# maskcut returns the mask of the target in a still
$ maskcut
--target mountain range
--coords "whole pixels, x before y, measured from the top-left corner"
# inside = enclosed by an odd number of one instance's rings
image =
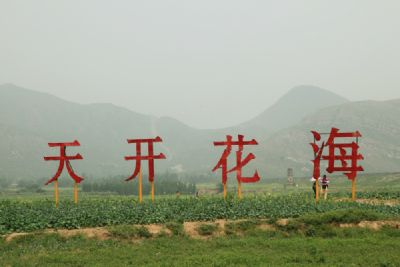
[[[224,140],[226,135],[244,134],[249,139],[256,138],[260,146],[246,147],[246,152],[254,152],[257,158],[246,168],[250,173],[257,167],[263,179],[285,177],[288,168],[293,168],[296,176],[309,176],[312,172],[311,160],[313,156],[310,144],[313,140],[310,131],[315,130],[325,132],[336,126],[343,131],[359,130],[363,136],[360,140],[361,151],[366,159],[362,163],[366,172],[400,172],[400,99],[388,101],[369,101],[353,102],[326,90],[313,86],[301,86],[293,88],[278,101],[255,118],[241,124],[223,129],[203,130],[192,128],[177,120],[167,117],[159,118],[138,113],[110,104],[79,104],[63,100],[52,95],[22,88],[11,84],[0,85],[0,177],[39,178],[52,176],[57,167],[57,162],[43,162],[43,156],[57,155],[58,151],[48,147],[47,142],[55,142],[79,140],[82,147],[69,149],[68,154],[82,153],[84,161],[74,161],[73,165],[78,173],[95,176],[128,175],[133,171],[134,163],[124,161],[124,156],[135,154],[135,147],[127,143],[127,138],[146,138],[158,136],[163,137],[163,143],[156,146],[156,151],[165,153],[168,159],[155,162],[157,171],[210,174],[224,148],[214,148],[213,141]]]

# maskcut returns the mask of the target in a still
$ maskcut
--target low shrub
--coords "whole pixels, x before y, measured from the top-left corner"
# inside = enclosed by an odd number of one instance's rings
[[[168,222],[170,223],[166,223],[165,227],[171,231],[173,235],[179,236],[183,236],[185,235],[184,230],[183,224],[178,222]]]
[[[142,226],[121,225],[122,226],[113,226],[108,228],[108,230],[111,236],[115,238],[129,240],[129,239],[140,238],[150,238],[153,236],[152,235],[146,227]]]
[[[356,224],[362,221],[374,221],[387,218],[385,216],[376,212],[371,210],[351,209],[344,210],[336,210],[330,211],[323,213],[313,213],[304,215],[296,219],[298,221],[308,225],[316,225],[331,224],[352,223]]]
[[[199,234],[203,236],[209,236],[213,234],[218,228],[219,227],[215,224],[201,224],[201,225],[196,228],[198,229],[196,229]]]

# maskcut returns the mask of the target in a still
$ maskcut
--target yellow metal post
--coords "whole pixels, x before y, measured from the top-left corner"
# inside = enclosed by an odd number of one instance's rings
[[[155,197],[155,193],[154,182],[155,181],[151,182],[151,187],[152,201],[154,204]]]
[[[355,201],[356,201],[356,181],[354,178],[352,181],[352,200]]]
[[[55,197],[55,204],[56,208],[58,208],[59,202],[59,197],[58,184],[58,180],[54,181]]]
[[[139,203],[142,203],[142,187],[143,189],[142,184],[142,172],[140,169],[139,176]]]
[[[238,198],[241,199],[242,198],[241,183],[242,182],[238,182]]]
[[[316,203],[318,203],[319,199],[319,179],[316,179]]]
[[[79,184],[75,183],[74,188],[74,200],[75,204],[78,204],[78,185]]]
[[[224,198],[226,201],[227,195],[227,186],[225,182],[223,185],[223,190]]]

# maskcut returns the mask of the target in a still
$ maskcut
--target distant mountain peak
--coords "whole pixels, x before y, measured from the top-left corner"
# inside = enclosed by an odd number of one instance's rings
[[[317,86],[313,85],[303,84],[305,85],[300,85],[296,86],[289,90],[290,91],[301,91],[305,92],[316,91],[322,90],[323,91],[329,91],[327,90]]]
[[[267,109],[262,113],[252,120],[244,124],[245,127],[251,126],[255,126],[268,132],[273,132],[290,126],[300,122],[304,117],[322,108],[339,105],[349,102],[347,99],[328,90],[312,85],[301,85],[293,88],[284,95],[272,106]]]
[[[296,101],[299,101],[298,97],[304,97],[304,100],[318,98],[324,98],[320,100],[322,100],[327,102],[331,102],[329,100],[331,97],[332,102],[336,104],[336,102],[338,102],[337,104],[342,104],[349,101],[345,98],[337,94],[325,89],[316,86],[310,85],[301,85],[295,87],[290,90],[282,97],[280,99],[278,102],[289,98],[296,98]]]
[[[2,88],[5,87],[3,88],[10,87],[19,87],[12,83],[3,83],[5,84],[0,84],[0,88]]]

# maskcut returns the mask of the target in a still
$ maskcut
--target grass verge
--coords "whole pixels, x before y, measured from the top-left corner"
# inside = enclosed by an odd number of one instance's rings
[[[400,239],[399,230],[390,228],[384,228],[380,231],[372,231],[364,229],[342,229],[338,228],[337,231],[345,233],[351,230],[352,234],[329,238],[317,237],[305,237],[297,232],[287,236],[283,235],[281,231],[271,232],[265,231],[252,232],[248,235],[216,238],[205,241],[186,238],[178,236],[147,239],[135,244],[114,239],[102,241],[93,239],[87,239],[80,236],[69,238],[64,238],[56,234],[23,236],[8,243],[0,240],[0,266],[7,266],[300,266],[397,266],[400,261]],[[120,228],[116,233],[120,236]]]

